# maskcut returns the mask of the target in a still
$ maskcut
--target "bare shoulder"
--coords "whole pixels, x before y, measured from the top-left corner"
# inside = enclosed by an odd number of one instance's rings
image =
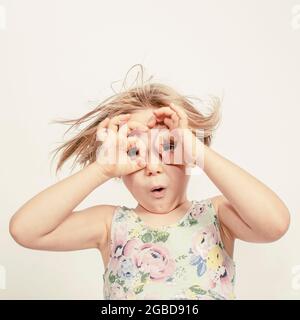
[[[97,215],[95,218],[95,224],[99,224],[102,220],[102,226],[101,224],[102,230],[102,236],[100,240],[99,238],[99,245],[98,249],[102,251],[102,248],[106,248],[109,240],[110,231],[112,218],[114,214],[116,209],[118,206],[114,205],[110,205],[104,204],[106,205],[97,205],[96,207]]]
[[[234,243],[235,239],[230,230],[227,226],[226,223],[226,216],[224,219],[224,213],[225,211],[221,209],[228,206],[228,200],[222,195],[218,195],[216,196],[210,198],[210,199],[213,205],[214,209],[217,214],[219,220],[220,226],[220,233],[225,249],[232,258],[233,254],[234,248]]]

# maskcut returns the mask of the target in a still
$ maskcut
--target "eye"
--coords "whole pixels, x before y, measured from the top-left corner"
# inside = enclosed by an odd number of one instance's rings
[[[134,148],[130,148],[127,153],[129,157],[130,155],[130,157],[137,156],[139,153],[139,151],[137,147],[132,147]]]
[[[172,142],[167,142],[163,144],[163,150],[166,151],[170,150],[174,151],[174,150],[176,146],[177,145],[173,142],[175,141],[170,141]]]

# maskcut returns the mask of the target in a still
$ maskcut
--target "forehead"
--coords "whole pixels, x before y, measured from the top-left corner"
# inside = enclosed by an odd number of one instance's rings
[[[137,111],[131,114],[130,120],[142,122],[144,124],[146,124],[151,118],[154,114],[153,113],[153,109],[143,109],[145,110]]]

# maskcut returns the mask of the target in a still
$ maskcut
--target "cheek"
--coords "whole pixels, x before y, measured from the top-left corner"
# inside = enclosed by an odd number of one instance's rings
[[[131,190],[134,188],[132,187],[139,185],[139,181],[138,177],[136,173],[134,173],[124,176],[122,176],[122,178],[123,182],[128,189]]]
[[[168,175],[172,180],[176,181],[180,180],[181,182],[183,178],[184,179],[188,177],[185,173],[185,166],[183,165],[165,165],[165,169]]]
[[[122,180],[125,186],[129,189],[131,188],[132,182],[132,178],[130,176],[126,175],[127,176],[122,176]]]

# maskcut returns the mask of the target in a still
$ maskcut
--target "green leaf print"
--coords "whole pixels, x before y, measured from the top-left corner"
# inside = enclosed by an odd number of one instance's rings
[[[189,225],[191,226],[198,223],[198,221],[193,218],[189,220]]]
[[[167,232],[161,231],[156,233],[155,242],[166,242],[170,234]]]
[[[225,298],[214,291],[212,290],[208,290],[208,292],[214,299],[219,300],[225,300]]]
[[[140,285],[134,290],[135,294],[138,294],[143,291],[143,288],[144,284]]]
[[[213,222],[216,228],[219,228],[220,226],[218,219],[218,218],[215,214],[214,219],[214,221]]]
[[[184,259],[188,256],[184,254],[179,256],[175,259],[176,262],[180,260]]]
[[[141,239],[143,239],[141,240],[145,243],[151,242],[153,238],[152,234],[149,232],[148,232],[144,234]]]
[[[195,285],[189,288],[192,292],[193,292],[197,294],[203,295],[207,293],[207,291],[202,289],[199,285]]]
[[[139,272],[142,274],[141,278],[141,282],[144,283],[145,283],[147,279],[150,274],[150,273]]]
[[[116,221],[120,221],[124,220],[125,216],[124,212],[122,212],[116,217]],[[126,211],[125,208],[124,210]]]
[[[110,283],[114,283],[116,279],[115,275],[112,274],[112,270],[109,275],[109,279]]]
[[[191,226],[198,223],[199,222],[195,219],[191,217],[189,217],[188,219],[188,223],[187,225],[186,221],[182,221],[179,225],[181,227],[187,226]]]
[[[114,281],[122,286],[124,285],[125,281],[126,280],[122,280],[118,279]]]

